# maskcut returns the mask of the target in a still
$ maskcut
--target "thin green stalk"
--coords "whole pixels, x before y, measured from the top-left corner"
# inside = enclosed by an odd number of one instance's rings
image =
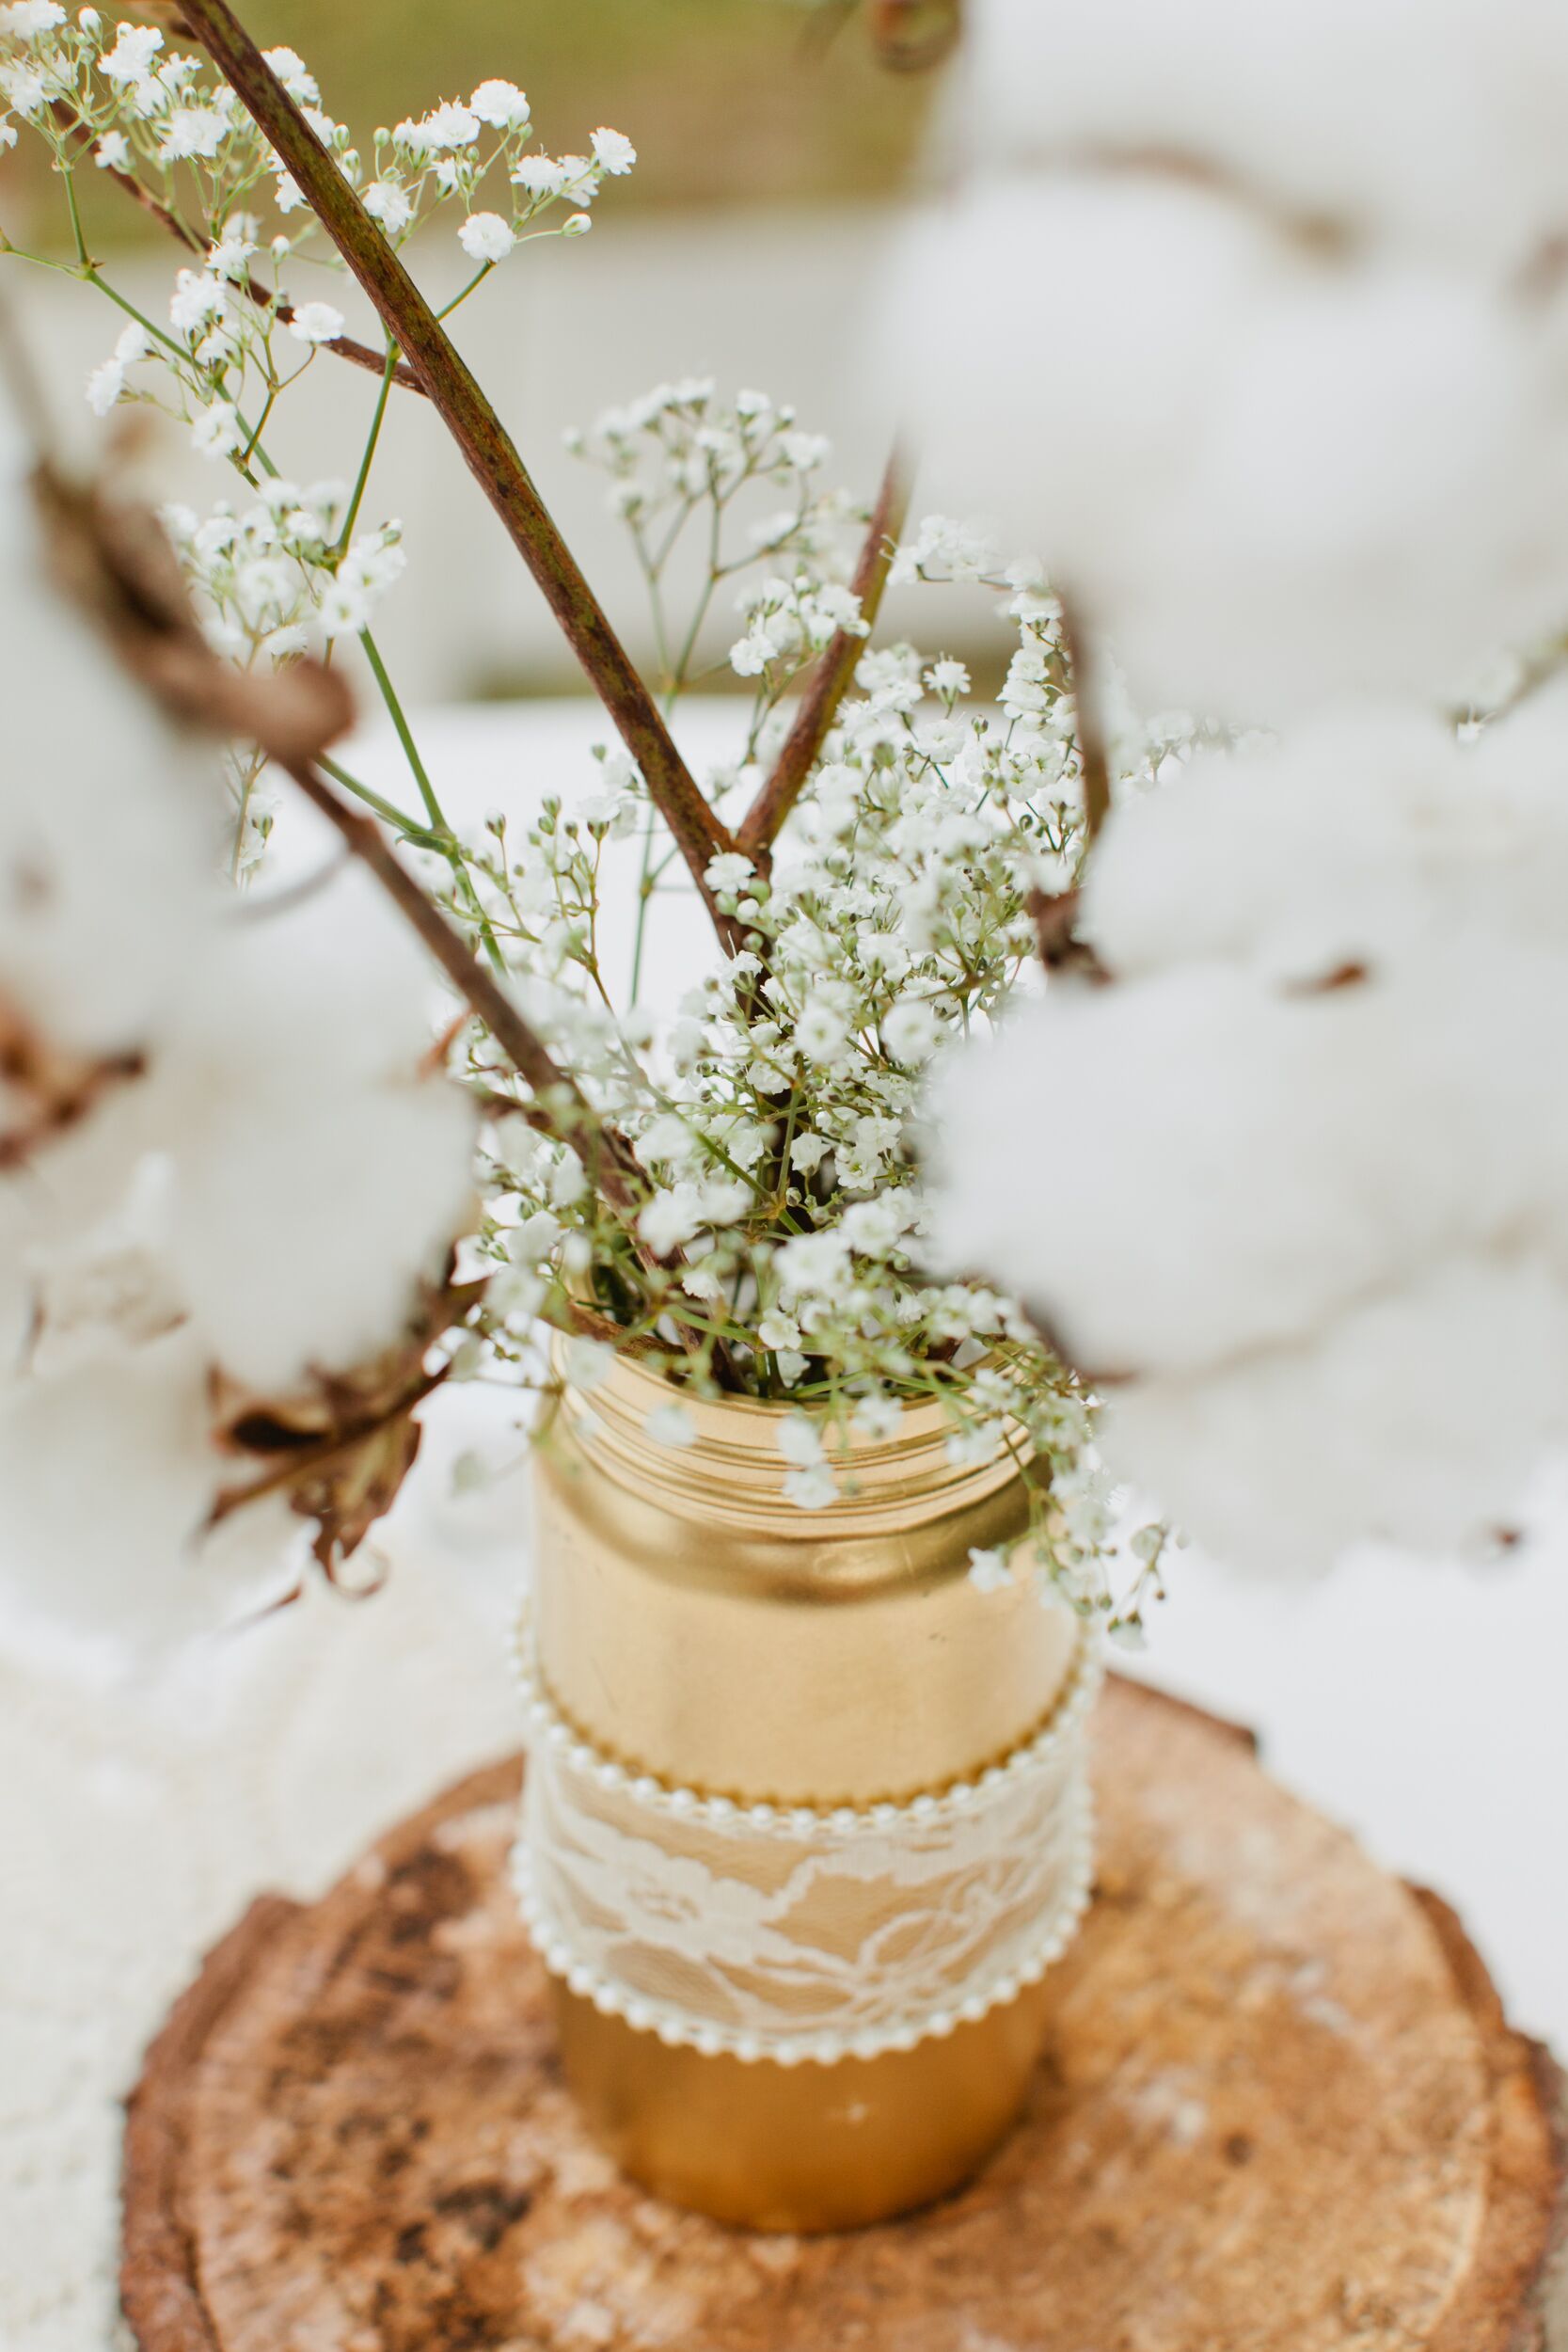
[[[369,628],[359,630],[360,642],[422,800],[433,830],[442,835],[446,842],[455,844],[455,836],[439,802],[415,741],[405,715]]]
[[[485,262],[452,299],[436,313],[437,323],[444,322],[483,281],[491,273],[496,265],[490,262]]]
[[[427,812],[433,834],[438,836],[440,849],[451,868],[460,896],[483,939],[488,958],[498,975],[504,975],[505,963],[488,918],[480,900],[458,840],[436,792],[400,702],[370,629],[359,631],[359,640]]]
[[[77,199],[72,167],[62,155],[56,158],[64,184],[78,266],[85,272],[90,273],[93,267],[87,247]]]
[[[403,836],[416,846],[446,853],[447,843],[355,776],[329,756],[321,755],[317,763],[332,779],[370,807]]]
[[[348,547],[361,508],[400,358],[397,345],[388,342],[386,363],[367,440],[351,500],[338,543],[340,554]]]

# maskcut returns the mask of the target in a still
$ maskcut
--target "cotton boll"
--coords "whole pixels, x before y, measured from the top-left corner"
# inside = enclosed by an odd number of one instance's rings
[[[1223,194],[1148,172],[983,179],[917,233],[895,271],[885,333],[887,382],[915,390],[937,494],[955,511],[1000,513],[1117,655],[1137,702],[1270,724],[1349,693],[1453,694],[1482,647],[1550,635],[1568,610],[1568,368],[1556,308],[1526,304],[1460,275],[1380,258],[1316,259]],[[965,289],[959,331],[936,331],[931,287]]]
[[[176,1159],[176,1203],[168,1251],[185,1298],[214,1356],[236,1379],[266,1390],[291,1385],[311,1367],[347,1368],[388,1346],[404,1329],[419,1278],[436,1278],[470,1207],[473,1112],[445,1077],[418,1075],[428,1035],[429,977],[420,952],[356,874],[281,914],[232,928],[198,998],[181,1009],[154,1074]]]
[[[1393,707],[1335,710],[1278,740],[1200,753],[1161,791],[1124,802],[1113,814],[1090,864],[1083,930],[1111,971],[1132,977],[1180,961],[1230,959],[1279,981],[1314,982],[1358,964],[1379,970],[1390,960],[1481,928],[1557,945],[1568,886],[1568,692],[1464,747],[1430,714]]]
[[[1283,718],[1338,693],[1402,691],[1450,699],[1482,644],[1530,642],[1560,628],[1568,601],[1568,387],[1554,321],[1464,278],[1370,263],[1282,272],[1237,340],[1168,506],[1148,514],[1136,568],[1117,567],[1113,484],[1106,483],[1105,558],[1084,570],[1137,693],[1155,705],[1183,694],[1197,707],[1233,717]]]
[[[1076,1362],[1100,1376],[1187,1366],[1293,1332],[1321,1314],[1330,1284],[1345,1295],[1376,1279],[1391,1237],[1347,1203],[1342,1184],[1323,1182],[1338,1151],[1353,1147],[1357,1103],[1341,1053],[1348,1025],[1342,1007],[1282,1003],[1220,967],[1205,967],[1098,992],[1058,989],[952,1073],[934,1108],[945,1184],[935,1241],[946,1262],[991,1273],[1044,1317]]]
[[[203,933],[222,814],[213,749],[175,731],[117,664],[105,643],[49,583],[46,560],[20,453],[0,418],[0,640],[5,645],[4,760],[0,762],[0,999],[58,1045],[93,1055],[135,1047],[182,978]]]
[[[457,1089],[438,1081],[312,1093],[279,1073],[185,1154],[181,1168],[182,1215],[169,1252],[190,1309],[223,1368],[243,1383],[269,1391],[291,1386],[311,1368],[344,1369],[369,1359],[396,1340],[407,1322],[418,1279],[437,1279],[469,1207],[472,1120]]]
[[[1396,936],[1433,919],[1426,867],[1434,861],[1457,868],[1464,851],[1468,796],[1462,787],[1463,755],[1434,716],[1394,708],[1334,712],[1286,739],[1199,753],[1161,790],[1126,800],[1114,810],[1089,865],[1082,929],[1108,968],[1125,977],[1213,958],[1246,962],[1281,980],[1319,980],[1354,962],[1370,961]],[[1418,870],[1411,859],[1421,845],[1429,856]]]
[[[1307,995],[1282,993],[1237,968],[1202,963],[1101,990],[1058,989],[948,1073],[932,1111],[943,1180],[935,1227],[938,1253],[954,1267],[978,1267],[1025,1299],[1092,1377],[1193,1369],[1317,1328],[1361,1295],[1413,1275],[1443,1251],[1545,1232],[1552,1206],[1568,1189],[1568,1111],[1541,1089],[1541,1067],[1568,1018],[1568,959],[1517,948],[1473,968],[1437,951],[1387,978]]]
[[[1408,1288],[1370,1299],[1299,1344],[1263,1352],[1198,1375],[1136,1382],[1108,1397],[1100,1438],[1108,1466],[1177,1519],[1205,1548],[1238,1567],[1291,1574],[1326,1568],[1345,1548],[1370,1538],[1444,1553],[1481,1543],[1506,1529],[1543,1454],[1568,1433],[1568,1293],[1535,1262],[1465,1258],[1436,1268]]]
[[[973,147],[989,162],[1040,165],[1097,154],[1161,153],[1231,181],[1260,203],[1456,257],[1499,276],[1517,268],[1568,218],[1568,167],[1560,130],[1568,100],[1568,24],[1553,0],[1275,0],[1266,8],[1242,0],[1107,0],[1089,10],[1049,0],[978,0],[973,18],[973,65],[963,101]]]
[[[1392,706],[1336,709],[1279,739],[1198,753],[1162,790],[1125,801],[1114,811],[1089,866],[1082,930],[1110,970],[1129,977],[1184,961],[1234,961],[1279,982],[1312,983],[1362,965],[1376,972],[1416,951],[1488,952],[1458,944],[1481,932],[1558,947],[1568,894],[1568,685],[1543,691],[1466,746],[1429,713]]]
[[[149,1659],[196,1633],[234,1622],[281,1597],[293,1580],[286,1554],[293,1522],[284,1503],[274,1499],[238,1512],[211,1533],[204,1532],[215,1497],[237,1472],[208,1443],[207,1366],[201,1345],[189,1332],[176,1332],[145,1347],[117,1350],[59,1377],[21,1383],[0,1397],[0,1550],[6,1563],[4,1610],[26,1629],[47,1624]]]
[[[1218,397],[1231,348],[1281,260],[1272,234],[1213,193],[1132,175],[1113,179],[1016,177],[981,181],[915,224],[895,257],[882,308],[879,369],[889,405],[916,408],[924,430],[923,495],[961,514],[982,509],[1006,517],[1009,534],[1037,548],[1059,579],[1098,586],[1097,560],[1108,534],[1117,541],[1116,580],[1137,568],[1144,518],[1163,509],[1190,468],[1192,448]]]
[[[352,864],[334,874],[330,882],[273,909],[258,895],[225,930],[203,1001],[182,1006],[177,1035],[230,1059],[236,1087],[245,1087],[248,1060],[280,1054],[342,1078],[356,1076],[376,1080],[405,1071],[429,1047],[435,975],[428,954],[365,868]]]
[[[37,1327],[48,1292],[67,1266],[86,1267],[100,1238],[109,1234],[127,1210],[141,1161],[159,1142],[159,1123],[153,1113],[152,1090],[141,1077],[128,1076],[105,1081],[85,1114],[50,1132],[0,1175],[0,1365],[8,1371],[34,1358],[42,1336]],[[24,1099],[18,1103],[19,1119],[36,1119],[37,1106]]]

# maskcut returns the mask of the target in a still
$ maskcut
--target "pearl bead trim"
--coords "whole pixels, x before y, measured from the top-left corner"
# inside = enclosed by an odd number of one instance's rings
[[[860,2032],[745,2033],[694,2020],[672,2005],[634,1996],[581,1963],[536,1897],[525,1846],[519,1841],[513,1855],[513,1879],[526,1926],[546,1969],[602,2014],[618,2016],[634,2030],[653,2033],[666,2046],[690,2048],[706,2057],[732,2056],[743,2063],[833,2065],[849,2058],[866,2060],[893,2052],[909,2052],[929,2039],[942,2039],[1016,1999],[1025,1988],[1038,1982],[1072,1942],[1090,1899],[1094,1864],[1093,1809],[1086,1780],[1077,1790],[1071,1852],[1059,1900],[1049,1915],[1038,1939],[1021,1962],[976,1986],[960,2000],[877,2029]]]
[[[1080,1628],[1072,1665],[1050,1717],[1031,1739],[978,1775],[905,1801],[823,1809],[740,1802],[708,1795],[628,1769],[581,1738],[558,1710],[544,1686],[532,1636],[531,1614],[525,1600],[515,1621],[512,1644],[513,1665],[524,1705],[527,1746],[546,1745],[575,1771],[593,1779],[608,1792],[627,1794],[652,1812],[721,1832],[743,1827],[748,1833],[796,1841],[803,1836],[856,1838],[870,1831],[884,1833],[911,1823],[936,1828],[999,1792],[1007,1782],[1037,1771],[1075,1737],[1099,1691],[1104,1671],[1099,1634],[1085,1622]]]

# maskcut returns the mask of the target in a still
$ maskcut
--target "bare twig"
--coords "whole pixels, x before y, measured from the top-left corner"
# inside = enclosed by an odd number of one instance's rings
[[[873,45],[881,62],[895,71],[912,72],[927,71],[942,62],[955,47],[962,32],[963,0],[872,0],[871,24]]]
[[[135,507],[111,505],[43,466],[34,479],[47,522],[46,542],[60,582],[103,631],[123,663],[172,714],[188,723],[248,737],[285,770],[392,898],[470,1009],[477,1014],[554,1120],[556,1132],[569,1134],[603,1194],[623,1210],[632,1206],[641,1189],[640,1173],[625,1140],[604,1125],[574,1079],[558,1065],[512,999],[396,856],[379,824],[343,799],[316,765],[322,751],[352,718],[352,704],[340,675],[307,660],[268,676],[240,673],[213,651],[195,624],[177,563],[152,517]]]
[[[199,261],[205,259],[207,249],[198,232],[131,174],[116,167],[105,167],[105,176]],[[322,347],[380,377],[386,369],[386,354],[344,335]],[[273,309],[277,323],[287,327],[295,315],[293,304],[275,301],[275,296],[247,272],[230,281],[260,309]],[[55,101],[51,111],[60,128],[79,148],[92,148],[92,135],[73,116],[62,101]],[[422,395],[423,384],[404,360],[393,369],[393,381]]]
[[[503,425],[402,262],[225,0],[182,0],[182,18],[251,113],[372,304],[508,531],[643,776],[652,798],[680,850],[721,940],[728,947],[739,944],[736,926],[718,907],[705,872],[714,853],[732,847],[729,833],[701,793],[648,692],[563,540]]]
[[[481,1020],[549,1115],[552,1133],[569,1137],[584,1160],[591,1180],[609,1201],[626,1213],[634,1206],[641,1180],[625,1139],[604,1124],[573,1077],[560,1065],[488,968],[478,961],[399,859],[376,821],[349,803],[309,760],[286,758],[280,764],[392,899],[468,1007]]]
[[[1111,977],[1093,948],[1077,936],[1076,926],[1081,908],[1081,892],[1076,887],[1053,896],[1036,888],[1027,895],[1026,909],[1034,925],[1039,960],[1048,971],[1071,975],[1101,984]]]
[[[773,768],[736,832],[736,846],[751,858],[766,855],[792,809],[832,725],[865,644],[864,635],[842,629],[833,636],[817,663],[793,725]],[[901,446],[894,447],[852,582],[864,622],[871,626],[877,618],[897,540],[907,515],[912,481],[912,464]]]
[[[351,723],[353,700],[341,675],[311,660],[300,660],[271,674],[243,672],[216,656],[197,626],[178,563],[154,516],[136,504],[115,502],[72,483],[47,462],[37,468],[32,484],[44,525],[43,543],[58,585],[103,631],[125,668],[176,717],[186,723],[249,739],[278,759],[314,758]]]
[[[1062,641],[1069,667],[1076,718],[1076,734],[1083,777],[1085,828],[1092,845],[1111,810],[1111,792],[1108,755],[1098,695],[1098,681],[1091,649],[1073,605],[1064,596],[1060,598]]]
[[[341,796],[317,765],[326,744],[348,723],[352,707],[341,676],[307,658],[280,673],[255,677],[234,670],[206,644],[192,615],[178,565],[153,517],[135,506],[113,506],[40,464],[34,487],[49,525],[48,543],[60,583],[103,631],[122,663],[177,721],[211,730],[245,734],[282,768],[388,894],[470,1010],[483,1023],[533,1094],[531,1102],[505,1105],[578,1151],[594,1189],[623,1216],[639,1263],[656,1279],[666,1280],[686,1263],[680,1250],[658,1256],[637,1232],[637,1213],[647,1183],[624,1135],[596,1112],[575,1078],[560,1066],[515,1002],[400,861],[377,821]],[[728,1388],[741,1386],[732,1352],[716,1339],[709,1353],[714,1375]],[[697,1352],[697,1340],[674,1305],[668,1310],[689,1350]],[[67,1124],[87,1103],[79,1089],[63,1109]],[[485,1095],[483,1107],[494,1117],[503,1098]],[[9,1042],[0,1027],[0,1064]],[[106,1069],[93,1082],[125,1073]]]

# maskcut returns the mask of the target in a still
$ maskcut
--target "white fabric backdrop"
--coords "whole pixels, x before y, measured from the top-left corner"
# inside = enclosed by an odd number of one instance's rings
[[[103,2352],[113,2338],[119,2102],[167,2003],[253,1893],[269,1886],[307,1896],[328,1883],[367,1839],[451,1777],[517,1741],[500,1629],[525,1569],[525,1489],[508,1400],[468,1392],[441,1402],[420,1473],[384,1536],[391,1581],[374,1600],[355,1605],[321,1592],[249,1633],[202,1653],[158,1688],[86,1688],[54,1666],[0,1656],[0,2346],[4,2352]],[[1279,1775],[1359,1832],[1385,1863],[1438,1887],[1464,1914],[1520,2024],[1568,2049],[1568,1918],[1560,1822],[1568,1762],[1568,1488],[1544,1510],[1544,1533],[1500,1568],[1469,1572],[1386,1560],[1287,1594],[1180,1559],[1146,1667],[1152,1677],[1256,1727]],[[577,704],[424,714],[419,728],[451,814],[461,819],[588,778],[587,747],[603,727]],[[673,900],[655,934],[660,993],[679,989],[702,961],[703,937]],[[511,1469],[479,1498],[449,1500],[450,1460],[472,1444]],[[694,714],[693,752],[718,755],[734,721],[721,706]],[[391,789],[397,773],[385,740],[372,735],[353,755],[367,776]],[[297,870],[319,853],[309,827],[290,826],[281,863]]]

